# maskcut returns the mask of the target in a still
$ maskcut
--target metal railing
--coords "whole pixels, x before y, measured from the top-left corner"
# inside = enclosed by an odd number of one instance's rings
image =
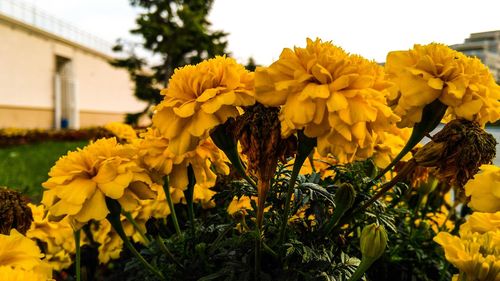
[[[108,55],[113,55],[112,48],[112,44],[59,19],[39,9],[20,0],[0,0],[0,13],[17,20],[37,28],[53,34],[86,47]]]

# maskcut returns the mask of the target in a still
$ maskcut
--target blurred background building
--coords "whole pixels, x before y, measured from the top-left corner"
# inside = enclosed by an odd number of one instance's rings
[[[20,1],[2,0],[0,4],[0,127],[35,128],[75,128],[102,125],[111,121],[123,121],[126,113],[142,110],[146,104],[136,100],[133,94],[133,85],[126,70],[113,67],[109,62],[113,60],[112,45],[96,37]]]
[[[500,29],[495,31],[482,32],[476,33],[472,33],[469,38],[465,39],[464,43],[452,45],[450,47],[463,53],[469,56],[475,56],[479,58],[485,65],[487,65],[498,83],[500,82]]]

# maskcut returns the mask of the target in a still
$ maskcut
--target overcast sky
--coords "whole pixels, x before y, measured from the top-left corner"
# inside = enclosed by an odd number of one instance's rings
[[[441,42],[447,44],[461,43],[470,33],[500,29],[500,0],[476,0],[472,1],[454,0],[353,0],[347,1],[329,0],[216,0],[210,18],[214,29],[221,29],[229,33],[229,50],[236,59],[243,63],[252,55],[258,64],[266,65],[277,59],[283,47],[304,46],[306,37],[314,38],[319,37],[342,47],[348,52],[361,54],[367,58],[385,62],[386,53],[392,50],[408,49],[415,43]],[[133,28],[138,10],[130,7],[128,0],[24,0],[28,3],[36,6],[55,16],[108,41],[113,42],[119,37],[130,38],[128,31]]]

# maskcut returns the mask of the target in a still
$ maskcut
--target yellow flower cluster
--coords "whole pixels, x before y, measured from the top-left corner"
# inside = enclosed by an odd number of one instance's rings
[[[376,166],[383,169],[383,168],[387,167],[403,148],[407,142],[411,134],[412,129],[406,128],[401,129],[396,127],[397,126],[392,126],[386,131],[379,133],[375,147],[375,151],[373,155],[373,159]],[[407,161],[412,157],[408,153],[401,161]]]
[[[482,212],[495,212],[500,211],[500,167],[493,165],[482,165],[480,168],[481,172],[475,175],[473,179],[467,182],[465,186],[466,195],[471,199],[468,205],[474,210]]]
[[[386,104],[387,90],[391,84],[387,82],[382,68],[375,63],[356,55],[350,55],[329,42],[323,42],[319,39],[315,40],[307,39],[307,48],[284,49],[279,59],[267,68],[257,68],[255,76],[255,96],[257,101],[267,106],[282,106],[279,117],[281,122],[282,136],[287,137],[297,130],[303,129],[306,136],[317,139],[317,147],[320,154],[325,155],[332,153],[341,162],[348,162],[358,159],[366,159],[372,155],[378,134],[400,120]]]
[[[495,214],[489,214],[473,213],[467,222],[460,227],[460,236],[454,236],[446,232],[441,232],[433,239],[444,248],[446,259],[460,270],[460,280],[481,281],[498,281],[500,277],[500,211]]]
[[[204,140],[191,151],[178,155],[173,154],[168,148],[170,147],[170,141],[160,134],[158,130],[149,128],[147,132],[141,135],[143,139],[138,144],[140,157],[147,166],[159,173],[165,175],[169,175],[170,189],[173,202],[177,203],[181,202],[185,203],[184,192],[187,188],[189,180],[188,177],[188,166],[191,165],[196,181],[193,198],[195,202],[199,202],[205,207],[212,207],[211,197],[216,193],[209,189],[214,186],[216,181],[217,176],[211,168],[213,165],[218,173],[227,175],[229,172],[229,167],[225,162],[226,159],[224,155],[209,139]]]
[[[239,198],[235,196],[228,206],[227,211],[229,215],[234,216],[238,214],[242,214],[244,215],[248,214],[246,210],[250,210],[254,208],[252,206],[250,201],[254,201],[256,205],[257,203],[257,197],[255,196],[250,197],[248,196],[242,196]]]
[[[98,259],[100,263],[105,264],[109,262],[110,260],[119,258],[121,252],[123,247],[123,240],[119,236],[114,230],[108,220],[101,220],[101,221],[93,223],[90,226],[91,232],[95,241],[95,242],[99,243],[98,252]]]
[[[35,242],[19,233],[16,229],[12,229],[9,235],[0,234],[0,274],[1,280],[23,280],[43,281],[52,280],[52,270],[48,264],[41,260],[43,256]]]
[[[388,54],[385,66],[389,79],[397,85],[393,90],[390,99],[395,102],[394,112],[401,117],[400,127],[411,127],[421,121],[423,108],[437,99],[449,108],[445,117],[449,119],[458,117],[477,122],[482,125],[488,122],[494,122],[500,118],[500,88],[495,82],[487,67],[476,58],[468,57],[459,52],[454,50],[443,44],[433,43],[426,45],[414,45],[414,49],[407,51],[395,51]]]
[[[153,117],[153,124],[169,141],[169,150],[176,155],[181,155],[194,149],[202,139],[207,138],[211,130],[228,119],[239,115],[238,106],[248,106],[255,103],[253,88],[253,74],[246,70],[233,59],[219,56],[218,57],[204,61],[194,66],[190,65],[177,69],[169,81],[168,88],[161,92],[165,96],[164,100],[156,107],[156,111]]]
[[[127,142],[131,142],[137,138],[137,134],[136,132],[130,125],[119,122],[110,122],[105,125],[104,128],[109,131],[119,139],[124,140]]]
[[[82,149],[69,153],[58,160],[49,173],[50,178],[41,185],[48,190],[44,191],[42,203],[48,208],[51,215],[58,217],[69,216],[72,226],[77,229],[92,219],[103,220],[109,212],[105,201],[106,197],[117,200],[125,211],[132,211],[138,206],[139,200],[152,199],[157,195],[150,188],[152,182],[146,170],[139,166],[136,155],[137,151],[132,145],[119,145],[115,138],[98,140]]]
[[[73,235],[73,231],[68,218],[66,218],[58,222],[49,221],[46,210],[43,205],[38,205],[28,204],[32,211],[34,221],[26,234],[27,238],[35,239],[41,242],[45,243],[44,248],[45,256],[44,260],[48,262],[53,269],[57,271],[68,268],[72,263],[71,255],[75,253],[75,243]]]

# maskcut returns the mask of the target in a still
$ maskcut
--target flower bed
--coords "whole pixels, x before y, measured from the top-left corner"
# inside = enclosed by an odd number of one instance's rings
[[[255,73],[248,72],[231,58],[219,57],[176,70],[163,94],[165,99],[156,107],[152,126],[138,135],[131,128],[116,124],[109,129],[116,137],[98,139],[82,149],[70,152],[55,163],[45,184],[42,204],[25,206],[18,196],[3,190],[6,206],[24,206],[10,210],[2,221],[4,253],[0,247],[0,268],[6,275],[30,274],[44,280],[51,276],[63,280],[142,280],[371,280],[500,280],[500,168],[490,165],[495,155],[496,140],[483,129],[485,124],[500,119],[500,89],[484,65],[441,44],[417,45],[411,50],[391,52],[384,68],[359,56],[350,54],[328,42],[308,39],[306,48],[284,49],[278,60],[268,67],[257,68]],[[19,255],[2,263],[2,255],[14,249]],[[439,133],[428,135],[443,119],[447,123]],[[424,137],[431,137],[427,145],[418,145]]]

